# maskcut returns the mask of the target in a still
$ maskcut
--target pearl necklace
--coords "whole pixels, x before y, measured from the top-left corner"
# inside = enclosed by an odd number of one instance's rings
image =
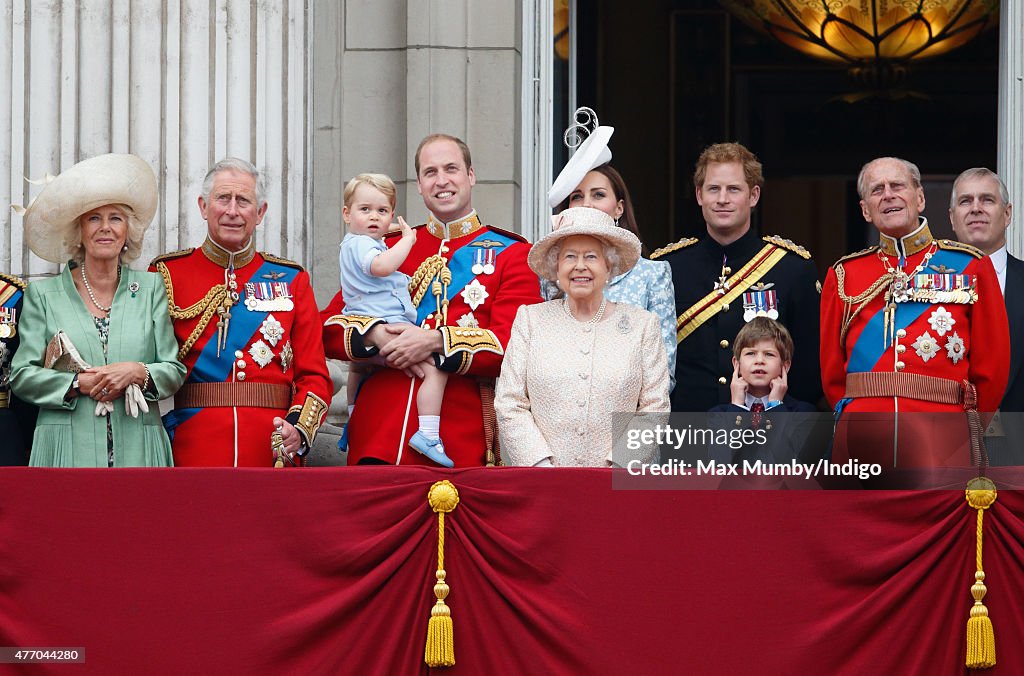
[[[597,311],[592,318],[586,321],[577,320],[569,307],[568,302],[566,297],[563,297],[563,307],[568,316],[580,323],[587,324],[596,324],[603,318],[607,305],[607,300],[604,296]]]
[[[105,307],[98,302],[86,274],[86,270],[85,261],[83,260],[81,264],[81,271],[83,282],[89,297],[94,306],[103,312],[109,314],[112,309],[112,303],[110,307]],[[117,281],[119,282],[121,275],[121,266],[118,264],[117,271]]]

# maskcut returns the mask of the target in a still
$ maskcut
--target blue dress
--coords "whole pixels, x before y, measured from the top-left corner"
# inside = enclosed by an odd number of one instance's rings
[[[376,256],[389,250],[386,244],[367,235],[347,233],[340,246],[339,261],[342,293],[345,303],[343,314],[376,317],[381,318],[390,323],[416,323],[417,314],[410,297],[408,289],[409,276],[396,271],[384,277],[374,276],[370,271],[370,265]]]
[[[666,261],[652,261],[641,257],[635,266],[627,273],[613,277],[603,293],[609,301],[630,304],[652,312],[658,317],[661,334],[665,347],[670,377],[670,390],[675,387],[676,332],[675,295],[670,266]],[[543,279],[542,291],[546,301],[554,298],[559,294],[556,284]]]

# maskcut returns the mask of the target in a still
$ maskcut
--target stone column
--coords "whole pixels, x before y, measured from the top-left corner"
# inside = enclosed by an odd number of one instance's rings
[[[1020,257],[1024,252],[1024,226],[1022,222],[1024,203],[1024,3],[1011,1],[1000,2],[1000,54],[999,87],[998,172],[1007,185],[1011,201],[1017,206],[1013,223],[1008,232],[1008,250],[1014,255]]]

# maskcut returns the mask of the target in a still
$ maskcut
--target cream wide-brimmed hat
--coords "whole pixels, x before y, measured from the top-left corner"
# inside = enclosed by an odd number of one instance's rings
[[[108,205],[124,205],[130,210],[127,241],[140,243],[156,212],[158,198],[156,177],[147,162],[132,154],[106,154],[81,161],[48,182],[24,212],[25,240],[30,249],[39,257],[55,263],[64,263],[72,252],[72,243],[80,239],[77,229],[79,217],[97,208]],[[131,251],[139,248],[128,245]]]
[[[557,279],[557,267],[549,258],[549,252],[564,239],[576,235],[581,235],[593,237],[611,246],[617,253],[619,259],[617,268],[612,274],[622,274],[629,271],[635,266],[641,255],[641,242],[631,231],[617,226],[611,216],[600,210],[588,207],[576,207],[567,209],[552,217],[553,231],[533,245],[528,256],[528,263],[532,270],[542,278],[553,281]]]

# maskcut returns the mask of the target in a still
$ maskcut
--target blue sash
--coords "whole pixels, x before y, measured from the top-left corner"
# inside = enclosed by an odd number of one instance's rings
[[[240,301],[232,309],[225,347],[217,357],[217,336],[215,332],[207,341],[199,355],[187,379],[186,383],[225,382],[231,374],[236,351],[243,350],[270,312],[250,310]],[[292,283],[299,271],[295,268],[265,261],[247,280],[239,281],[239,287],[244,289],[244,284],[270,272],[277,273],[276,282]],[[183,423],[201,409],[195,408],[174,410],[163,418],[165,427],[172,438],[174,427]]]
[[[887,351],[883,346],[884,316],[885,308],[880,309],[870,319],[851,350],[847,368],[848,373],[870,372]],[[893,331],[905,329],[931,307],[930,303],[917,302],[899,303]],[[928,264],[956,269],[966,260],[968,266],[973,257],[963,252],[939,249]]]
[[[472,270],[474,252],[478,247],[472,246],[475,242],[486,239],[501,242],[501,248],[496,252],[495,257],[500,256],[507,248],[517,240],[498,232],[483,228],[478,236],[455,251],[448,263],[448,267],[452,274],[452,279],[447,288],[446,296],[449,301],[477,276]],[[422,325],[428,315],[436,311],[436,303],[433,295],[428,293],[424,295],[417,310],[417,324]],[[499,247],[490,247],[496,249]]]

